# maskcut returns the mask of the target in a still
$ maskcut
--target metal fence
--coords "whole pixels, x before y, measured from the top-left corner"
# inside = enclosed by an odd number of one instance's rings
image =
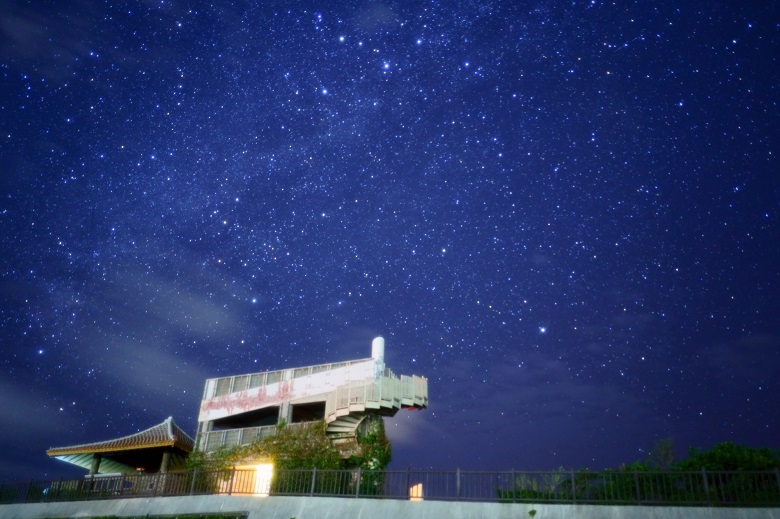
[[[454,500],[513,503],[580,503],[609,505],[746,506],[780,507],[780,471],[744,472],[633,472],[615,471],[597,472],[575,471],[538,472],[512,471],[440,471],[418,470],[390,471],[336,470],[277,470],[271,475],[254,470],[232,469],[217,471],[173,472],[165,474],[148,474],[86,477],[78,480],[40,481],[0,484],[0,504],[164,496],[201,495],[205,494],[242,495],[328,496],[339,497],[426,500]]]

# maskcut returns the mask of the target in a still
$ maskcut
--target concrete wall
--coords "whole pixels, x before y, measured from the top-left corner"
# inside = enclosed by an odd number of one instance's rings
[[[612,506],[574,505],[540,505],[434,501],[414,502],[409,501],[310,497],[291,497],[185,496],[60,503],[49,503],[14,505],[0,505],[0,519],[37,519],[46,518],[112,516],[121,517],[219,512],[249,512],[248,519],[399,519],[403,518],[428,519],[519,519],[530,518],[529,510],[536,509],[535,519],[780,519],[780,508],[732,509],[728,508]]]

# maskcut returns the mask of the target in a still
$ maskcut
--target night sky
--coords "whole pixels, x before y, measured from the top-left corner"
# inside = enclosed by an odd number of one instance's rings
[[[378,1],[374,2],[2,0],[0,9],[0,480],[81,476],[85,471],[46,457],[45,449],[130,435],[170,416],[193,436],[205,378],[370,357],[372,337],[385,336],[387,364],[397,373],[429,377],[430,407],[385,420],[394,451],[393,468],[504,469],[604,468],[643,459],[657,440],[672,436],[679,458],[691,447],[727,442],[780,449],[780,4],[775,1]]]

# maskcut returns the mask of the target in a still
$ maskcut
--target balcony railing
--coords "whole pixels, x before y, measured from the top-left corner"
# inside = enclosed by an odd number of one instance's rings
[[[247,445],[264,438],[274,435],[279,427],[275,425],[211,431],[201,434],[198,441],[198,449],[205,452],[211,452],[221,447],[231,447]],[[301,422],[299,423],[289,423],[285,427],[303,427],[313,422]]]

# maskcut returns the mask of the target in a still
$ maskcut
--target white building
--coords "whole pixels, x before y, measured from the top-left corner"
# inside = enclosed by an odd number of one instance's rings
[[[369,415],[393,416],[400,408],[422,409],[428,406],[427,378],[417,376],[395,376],[384,364],[384,338],[378,337],[372,341],[372,358],[211,379],[206,380],[198,421],[197,450],[209,452],[223,446],[245,445],[275,432],[279,423],[294,424],[325,419],[328,434],[334,443],[355,440],[359,425]]]

